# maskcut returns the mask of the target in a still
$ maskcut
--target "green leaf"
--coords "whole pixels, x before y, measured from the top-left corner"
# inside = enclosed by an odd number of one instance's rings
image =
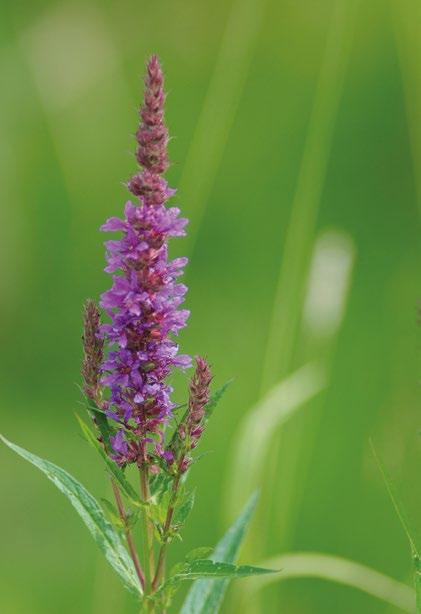
[[[169,475],[161,471],[158,475],[153,475],[150,479],[150,485],[149,483],[151,497],[156,498],[158,502],[164,493],[168,492],[174,479],[174,476]]]
[[[151,505],[148,510],[148,514],[150,518],[154,523],[158,527],[162,527],[165,522],[168,507],[170,498],[170,493],[165,491],[156,503]]]
[[[213,413],[214,410],[226,391],[233,381],[234,380],[229,380],[223,385],[211,394],[208,402],[206,406],[206,418],[209,419]]]
[[[107,454],[87,424],[77,415],[76,416],[77,420],[86,439],[99,453],[106,465],[111,475],[118,483],[122,491],[134,505],[141,507],[146,505],[140,498],[132,486],[125,477],[124,473],[112,459]]]
[[[406,511],[402,502],[399,497],[393,481],[386,468],[382,460],[378,454],[375,448],[372,440],[370,440],[371,449],[387,490],[392,503],[403,529],[408,539],[414,559],[419,559],[420,557],[416,544],[413,531],[410,526]]]
[[[229,579],[219,580],[207,580],[197,580],[191,588],[181,609],[180,614],[216,614],[221,604],[229,582]],[[233,563],[237,559],[238,552],[257,502],[258,495],[255,492],[250,498],[240,515],[217,545],[213,553],[212,560],[229,563]]]
[[[69,500],[80,516],[110,564],[119,575],[128,589],[139,596],[143,593],[137,578],[134,566],[117,532],[105,517],[101,508],[96,500],[76,479],[63,469],[48,461],[40,458],[26,450],[12,443],[0,435],[3,442],[16,453],[31,463],[43,472]]]
[[[209,547],[198,547],[189,552],[185,557],[186,561],[190,562],[195,560],[200,559],[208,558],[211,554],[213,552],[213,548]]]
[[[181,528],[185,523],[193,508],[195,501],[195,491],[182,494],[175,509],[173,525],[174,524],[177,529]]]
[[[100,409],[95,405],[91,405],[92,401],[87,401],[87,409],[91,416],[95,421],[96,426],[97,426],[103,440],[104,444],[107,449],[111,449],[110,438],[112,432],[109,425],[107,417],[104,411]]]
[[[110,520],[114,527],[121,531],[125,528],[119,515],[114,505],[108,500],[104,498],[100,499],[107,512],[108,512],[108,516]]]
[[[207,559],[199,559],[186,563],[178,570],[176,574],[169,578],[161,587],[157,593],[165,592],[169,589],[173,589],[182,581],[206,578],[240,578],[271,573],[277,573],[277,570],[268,569],[249,565],[242,565],[238,566],[231,563],[217,562]],[[212,612],[216,612],[214,609]]]
[[[268,569],[249,565],[236,565],[231,563],[217,562],[207,559],[197,559],[186,564],[183,570],[180,570],[174,577],[169,579],[169,581],[175,578],[182,580],[209,577],[228,577],[237,578],[270,573],[277,573],[277,570]]]
[[[127,528],[132,529],[136,524],[139,519],[140,514],[140,510],[127,510],[126,513],[126,524]]]

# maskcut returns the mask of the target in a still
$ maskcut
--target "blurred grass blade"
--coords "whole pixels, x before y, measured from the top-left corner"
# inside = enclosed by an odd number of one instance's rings
[[[237,591],[238,600],[238,611],[250,613],[254,611],[252,606],[253,596],[266,586],[273,583],[295,578],[315,578],[334,582],[357,589],[396,607],[402,611],[411,614],[415,613],[415,595],[412,588],[388,576],[366,566],[340,557],[319,553],[287,553],[264,561],[262,565],[275,568],[282,569],[282,573],[276,576],[269,576],[258,578],[253,578],[242,584],[241,591]]]
[[[352,37],[358,0],[337,0],[334,5],[325,53],[318,80],[295,195],[293,200],[279,274],[267,339],[267,346],[262,369],[262,394],[280,378],[285,377],[290,370],[295,341],[304,300],[305,286],[313,241],[313,237],[324,184],[331,147],[332,138],[340,101]]]
[[[123,471],[118,466],[105,452],[103,448],[87,424],[76,413],[76,417],[78,421],[85,439],[97,450],[105,463],[110,474],[116,481],[120,487],[122,492],[124,493],[133,504],[140,507],[145,505],[140,499],[135,490],[126,478]]]
[[[392,15],[391,23],[395,30],[398,54],[405,97],[406,114],[413,161],[413,173],[417,192],[418,212],[421,217],[421,125],[419,113],[421,106],[421,40],[419,30],[421,15],[421,6],[419,2],[400,2],[396,0],[390,0],[389,4]]]
[[[118,534],[105,517],[101,508],[96,500],[76,479],[63,469],[50,462],[40,458],[26,450],[12,443],[0,435],[1,440],[12,450],[42,471],[69,500],[83,521],[110,564],[119,575],[126,587],[132,592],[140,596],[141,590],[132,561],[122,543]]]
[[[236,512],[239,501],[243,500],[248,496],[249,492],[257,487],[262,479],[270,443],[275,434],[279,435],[279,428],[288,420],[306,403],[322,391],[326,384],[326,375],[323,365],[310,363],[301,368],[286,379],[271,389],[269,393],[253,408],[246,414],[233,437],[235,444],[228,483],[227,492],[227,510],[230,515]]]
[[[186,159],[179,183],[179,192],[188,210],[190,221],[187,242],[187,250],[191,256],[194,249],[194,243],[199,237],[198,229],[203,219],[206,205],[235,115],[246,79],[250,60],[259,31],[266,2],[265,0],[235,0],[232,6],[213,73]]]
[[[421,614],[421,561],[418,555],[414,557],[414,565],[415,571],[414,578],[416,597],[416,608],[417,614]]]
[[[355,247],[352,238],[342,230],[334,229],[324,230],[319,234],[315,243],[311,261],[310,271],[307,284],[303,318],[307,331],[311,336],[319,341],[328,341],[336,336],[344,317],[351,280],[351,276],[355,257]]]
[[[415,534],[410,525],[405,508],[398,494],[392,479],[386,468],[386,467],[376,450],[372,440],[370,438],[370,444],[372,452],[382,477],[392,503],[403,529],[408,539],[410,546],[412,555],[414,572],[414,579],[416,595],[417,609],[417,613],[421,613],[421,571],[420,556],[416,545]]]
[[[181,609],[180,614],[217,614],[230,580],[204,580],[202,579],[195,582],[191,588]],[[258,496],[256,492],[250,498],[240,515],[219,542],[216,547],[211,558],[214,561],[233,563],[237,558],[239,550],[252,515],[257,503]]]
[[[370,444],[372,452],[382,477],[388,493],[397,515],[406,534],[411,548],[412,556],[419,558],[419,554],[417,548],[413,530],[411,528],[405,509],[394,485],[393,481],[386,468],[382,460],[376,450],[372,440],[370,438]]]

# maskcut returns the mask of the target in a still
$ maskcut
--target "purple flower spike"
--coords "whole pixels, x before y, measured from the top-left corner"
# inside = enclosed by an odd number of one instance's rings
[[[168,167],[167,147],[168,139],[168,132],[163,120],[164,114],[165,93],[163,88],[164,78],[157,56],[152,56],[148,63],[145,84],[144,104],[140,110],[141,123],[136,135],[138,146],[136,154],[136,158],[144,170],[132,178],[128,183],[128,188],[135,196],[144,198],[148,204],[162,204],[175,192],[168,188],[166,181],[159,176],[164,173]]]
[[[186,324],[190,312],[179,308],[188,289],[177,281],[187,261],[186,257],[168,261],[168,240],[172,237],[183,236],[187,220],[179,217],[180,210],[176,207],[166,208],[164,203],[175,193],[161,176],[168,166],[167,151],[168,134],[163,120],[165,96],[163,88],[163,74],[157,58],[153,56],[148,62],[143,105],[140,112],[141,124],[136,134],[138,145],[136,157],[143,169],[128,182],[128,188],[139,201],[136,205],[129,201],[125,207],[123,219],[111,218],[102,226],[102,231],[119,231],[123,233],[120,239],[106,242],[107,254],[107,272],[113,275],[112,287],[101,296],[101,304],[111,321],[101,327],[102,335],[108,346],[108,354],[102,364],[102,384],[109,389],[107,414],[126,426],[133,434],[128,440],[126,431],[120,429],[112,441],[119,463],[130,462],[144,463],[146,458],[146,444],[163,440],[163,431],[174,406],[170,397],[172,390],[165,380],[174,368],[188,368],[191,364],[190,357],[179,354],[174,338]],[[160,454],[161,445],[154,443],[153,452]]]

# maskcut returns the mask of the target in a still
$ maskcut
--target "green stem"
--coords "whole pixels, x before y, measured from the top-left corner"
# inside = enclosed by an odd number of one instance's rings
[[[151,587],[151,582],[155,563],[154,562],[153,535],[153,526],[148,518],[146,510],[142,514],[142,520],[143,536],[145,551],[145,591],[147,595],[150,591]],[[149,502],[148,470],[145,466],[144,468],[139,468],[141,497],[144,502]]]
[[[164,576],[165,566],[166,549],[167,549],[169,533],[175,509],[176,499],[177,501],[178,490],[182,474],[178,473],[174,480],[169,503],[163,531],[163,542],[160,548],[159,552],[157,565],[155,575],[152,582],[152,591],[155,592]]]

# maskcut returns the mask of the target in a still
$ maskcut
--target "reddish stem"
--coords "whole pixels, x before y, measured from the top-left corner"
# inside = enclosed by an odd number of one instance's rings
[[[143,591],[145,587],[145,578],[139,560],[136,550],[131,531],[127,523],[127,517],[124,506],[121,496],[120,492],[114,480],[111,480],[112,487],[116,502],[120,517],[122,521],[124,528],[126,538],[131,557],[133,561],[137,575],[139,579]]]

